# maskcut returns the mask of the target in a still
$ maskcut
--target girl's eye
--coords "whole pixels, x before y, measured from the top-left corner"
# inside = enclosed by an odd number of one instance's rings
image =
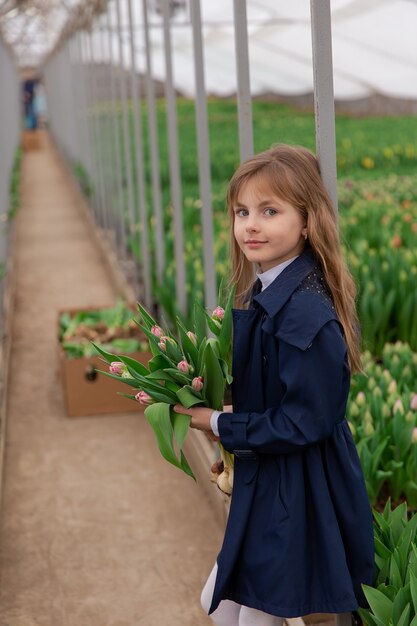
[[[240,217],[243,217],[248,215],[248,210],[246,209],[236,209],[235,214]]]
[[[276,209],[272,208],[266,208],[265,211],[266,214],[271,216],[276,214],[279,212]]]

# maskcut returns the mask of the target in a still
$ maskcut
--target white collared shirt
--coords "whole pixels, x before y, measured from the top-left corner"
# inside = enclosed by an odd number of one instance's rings
[[[299,255],[296,256],[277,265],[269,269],[264,272],[256,273],[262,284],[261,292],[268,287],[279,275],[282,271],[296,259]],[[210,425],[213,432],[216,436],[219,436],[218,424],[218,420],[219,416],[222,412],[216,410],[212,412],[210,419]]]

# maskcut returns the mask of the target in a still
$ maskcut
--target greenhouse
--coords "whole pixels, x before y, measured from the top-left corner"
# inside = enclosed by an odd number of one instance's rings
[[[7,626],[209,626],[304,626],[417,626],[417,104],[416,3],[405,0],[51,0],[0,0],[0,79],[3,83],[0,128],[0,359],[0,624]]]

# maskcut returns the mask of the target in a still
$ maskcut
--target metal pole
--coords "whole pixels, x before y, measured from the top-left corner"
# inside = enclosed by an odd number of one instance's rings
[[[131,81],[133,108],[134,127],[135,131],[134,136],[134,146],[136,157],[137,195],[139,205],[140,227],[140,241],[144,290],[144,297],[145,303],[148,308],[152,308],[151,281],[150,254],[148,236],[148,228],[147,209],[145,189],[145,180],[142,132],[140,88],[137,73],[133,22],[132,1],[128,0],[129,35],[131,70]]]
[[[202,32],[200,0],[193,0],[191,17],[192,22],[196,92],[196,112],[199,172],[199,181],[202,206],[202,223],[205,278],[205,305],[210,308],[215,308],[217,300],[217,294],[214,255],[213,216],[211,200],[211,184],[210,161],[207,105],[205,89]]]
[[[122,104],[122,128],[125,168],[127,184],[127,189],[128,229],[129,237],[134,238],[136,227],[136,221],[133,192],[132,160],[132,155],[128,114],[126,74],[124,63],[123,42],[122,43],[120,0],[116,0],[117,34],[118,40],[120,79],[120,89]],[[137,291],[138,284],[137,265],[133,260],[133,265],[129,262],[128,274],[131,278]],[[128,253],[129,242],[128,238],[126,242],[126,250]],[[134,258],[132,244],[132,258]]]
[[[147,0],[143,0],[142,4],[144,28],[146,59],[146,90],[147,110],[151,164],[151,175],[153,207],[156,234],[155,239],[156,263],[156,268],[157,282],[161,284],[163,280],[163,276],[165,265],[165,250],[161,190],[159,156],[156,105],[153,79],[152,74],[152,67],[151,46],[149,34],[149,27],[147,7]]]
[[[186,279],[184,256],[184,245],[181,188],[179,158],[175,94],[173,81],[172,52],[170,30],[169,0],[163,0],[162,7],[166,77],[165,82],[165,92],[167,108],[168,140],[171,198],[174,214],[174,242],[176,269],[176,297],[178,306],[181,312],[186,313],[187,308],[185,287]]]
[[[105,48],[104,44],[105,30],[105,25],[102,18],[99,29],[100,47],[100,55],[103,68],[103,83],[105,86],[104,98],[101,104],[101,114],[103,118],[102,131],[102,155],[104,186],[105,200],[105,211],[103,227],[107,235],[112,228],[111,219],[111,204],[112,186],[111,181],[112,169],[110,163],[112,148],[110,144],[110,138],[111,134],[110,129],[110,118],[108,88],[107,78],[105,74],[106,65],[105,64]]]
[[[113,106],[113,127],[114,149],[116,177],[115,183],[116,197],[116,205],[115,207],[118,227],[116,231],[117,235],[116,242],[122,259],[126,261],[126,238],[125,227],[124,204],[123,198],[120,206],[121,193],[124,195],[123,175],[121,161],[121,154],[119,130],[119,122],[118,118],[119,114],[116,99],[116,91],[115,68],[113,64],[112,24],[109,10],[108,15],[109,41],[111,81],[111,87]]]
[[[93,147],[93,155],[97,177],[97,209],[98,215],[97,224],[101,227],[103,227],[104,208],[105,198],[104,190],[101,153],[102,153],[100,142],[101,142],[101,138],[99,112],[97,109],[97,103],[98,99],[97,94],[97,84],[95,74],[96,70],[95,66],[94,43],[93,38],[94,34],[92,29],[90,33],[89,43],[90,53],[90,85],[92,98],[93,132],[94,139],[95,139]]]
[[[91,205],[95,221],[97,221],[97,180],[94,155],[93,156],[94,136],[94,130],[91,118],[91,86],[89,78],[89,74],[88,43],[88,34],[84,31],[81,35],[81,44],[83,52],[82,56],[85,58],[85,63],[83,63],[84,82],[86,99],[86,121],[88,129],[88,139],[87,143],[88,147],[89,167],[88,173],[93,183],[93,191],[91,201]]]
[[[320,165],[321,175],[332,202],[336,215],[338,210],[337,186],[336,151],[335,122],[332,56],[331,25],[330,0],[310,0],[311,13],[314,86],[314,93],[316,128],[316,147],[317,157]]]
[[[240,154],[241,161],[244,161],[253,155],[253,133],[252,108],[250,86],[249,63],[248,38],[247,27],[246,1],[238,0],[234,0],[235,47],[236,53],[237,83],[237,93],[238,115]]]

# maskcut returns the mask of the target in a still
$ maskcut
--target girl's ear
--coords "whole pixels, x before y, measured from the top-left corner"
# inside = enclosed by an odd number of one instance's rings
[[[306,227],[305,228],[304,227],[302,231],[302,235],[306,241],[308,236],[307,227]]]

